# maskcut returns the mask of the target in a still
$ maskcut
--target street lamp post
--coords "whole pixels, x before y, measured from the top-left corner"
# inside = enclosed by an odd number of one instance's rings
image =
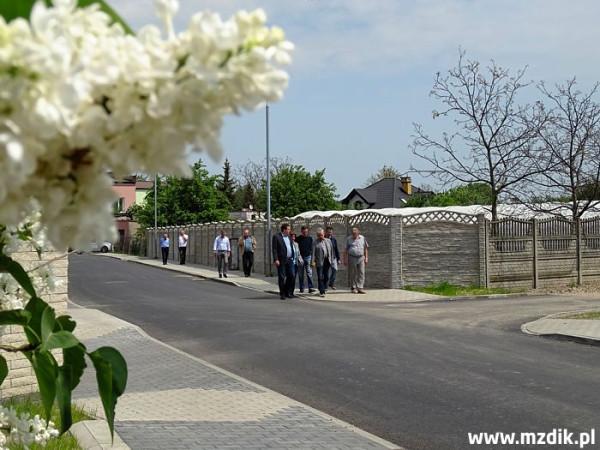
[[[271,212],[271,180],[270,159],[269,136],[269,105],[267,102],[266,107],[266,156],[266,184],[267,206],[267,244],[268,254],[266,259],[269,261],[268,268],[268,275],[272,277],[272,266],[271,262],[272,254],[272,235]]]
[[[154,233],[155,239],[155,259],[158,258],[159,248],[159,239],[157,229],[157,185],[158,175],[156,172],[154,180],[154,229],[155,235]]]

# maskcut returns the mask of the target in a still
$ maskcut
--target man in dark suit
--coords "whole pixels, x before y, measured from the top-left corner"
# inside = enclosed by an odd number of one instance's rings
[[[294,253],[294,245],[289,235],[290,229],[290,224],[282,224],[280,228],[281,232],[272,237],[272,254],[274,263],[277,268],[280,298],[283,300],[295,297],[293,293],[295,280],[293,265]]]

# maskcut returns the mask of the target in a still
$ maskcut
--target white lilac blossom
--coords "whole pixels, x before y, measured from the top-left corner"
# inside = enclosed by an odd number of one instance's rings
[[[254,109],[264,103],[280,100],[287,85],[289,76],[280,67],[289,63],[292,46],[278,27],[266,28],[264,11],[240,12],[224,22],[217,14],[202,12],[192,16],[186,29],[176,35],[171,21],[178,8],[177,0],[156,0],[157,11],[167,30],[164,34],[155,26],[146,26],[135,35],[129,35],[96,5],[77,9],[75,0],[55,0],[50,8],[41,0],[33,7],[29,22],[19,18],[8,23],[0,18],[0,169],[0,224],[14,227],[33,211],[38,211],[50,242],[60,249],[106,238],[113,230],[111,173],[118,177],[136,172],[184,175],[189,171],[186,160],[190,151],[207,151],[213,158],[220,155],[219,134],[224,116]]]
[[[11,444],[22,445],[26,448],[34,444],[45,445],[49,440],[57,437],[59,433],[52,421],[47,422],[36,414],[32,419],[28,413],[17,414],[13,408],[0,406],[0,427],[4,431],[0,433],[0,450],[5,450]]]

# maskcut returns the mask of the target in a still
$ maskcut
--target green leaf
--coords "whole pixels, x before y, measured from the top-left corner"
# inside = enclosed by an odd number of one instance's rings
[[[72,368],[66,364],[58,368],[58,373],[56,385],[56,398],[60,416],[60,430],[61,434],[67,431],[71,427],[72,423],[71,396],[72,391],[71,387],[72,383]]]
[[[77,346],[79,343],[78,339],[69,331],[63,330],[50,334],[47,338],[42,344],[39,351],[47,351],[58,348],[64,349]]]
[[[29,322],[25,328],[25,332],[31,345],[39,345],[41,342],[41,326],[43,313],[49,305],[37,296],[33,298],[31,298],[23,310],[30,312],[31,316]]]
[[[22,18],[29,19],[33,7],[36,2],[35,0],[0,0],[0,15],[4,17],[7,22],[19,17]],[[121,25],[128,34],[133,34],[132,30],[126,22],[103,0],[78,0],[78,7],[85,7],[94,4],[99,4],[101,10],[108,14],[114,22],[121,24]],[[51,4],[50,0],[46,0],[47,5]]]
[[[46,421],[50,419],[52,408],[56,395],[57,372],[58,368],[56,361],[50,352],[37,350],[30,353],[30,358],[38,383],[42,403],[46,416],[45,415]]]
[[[0,0],[0,15],[2,15],[7,22],[19,17],[28,18],[30,14],[32,8],[36,0]]]
[[[96,375],[99,392],[103,405],[107,421],[111,432],[111,436],[114,436],[114,423],[115,409],[118,397],[122,395],[125,389],[127,381],[127,366],[125,361],[121,354],[115,349],[111,347],[102,347],[88,354],[92,361],[96,370]]]
[[[9,273],[19,284],[32,298],[37,296],[31,280],[26,272],[20,264],[8,256],[0,253],[0,271],[4,271]]]
[[[100,5],[100,9],[110,16],[115,23],[119,23],[128,34],[135,34],[131,28],[119,14],[112,8],[109,5],[106,1],[102,0],[78,0],[78,6],[83,7],[88,6],[95,3]]]
[[[0,385],[3,383],[9,371],[6,359],[0,355]]]
[[[40,336],[43,343],[46,341],[54,329],[56,322],[55,316],[56,317],[54,309],[48,305],[43,311],[41,319],[41,331]]]
[[[73,332],[76,326],[76,322],[72,320],[72,317],[68,315],[64,315],[56,318],[56,325],[54,331],[64,330],[68,331]]]
[[[27,311],[23,310],[7,310],[3,311],[0,311],[0,325],[26,325],[31,317],[31,313]]]
[[[85,361],[85,355],[86,349],[84,345],[80,343],[78,346],[63,349],[63,360],[65,366],[70,366],[71,371],[70,386],[71,391],[77,387],[87,365]]]

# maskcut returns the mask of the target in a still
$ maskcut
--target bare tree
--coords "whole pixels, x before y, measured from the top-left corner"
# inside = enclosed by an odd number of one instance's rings
[[[467,60],[464,51],[460,51],[458,65],[443,75],[438,72],[430,95],[443,104],[443,110],[433,112],[433,118],[452,117],[457,131],[452,133],[444,132],[441,137],[436,139],[425,133],[421,124],[414,124],[415,134],[412,147],[413,153],[430,163],[432,169],[423,172],[436,177],[445,184],[461,183],[484,183],[490,186],[492,195],[491,213],[493,218],[497,219],[497,207],[500,198],[532,175],[537,168],[531,157],[531,150],[539,128],[544,122],[544,112],[540,105],[518,105],[518,97],[521,91],[531,83],[523,82],[526,67],[513,74],[493,62],[484,69],[479,62]]]
[[[541,194],[541,198],[546,199],[562,200],[568,203],[572,219],[577,219],[598,202],[600,195],[600,105],[594,99],[600,85],[596,84],[585,93],[577,89],[575,78],[557,86],[549,90],[543,82],[538,85],[548,105],[549,117],[546,125],[538,130],[540,145],[537,156],[534,160],[538,167],[537,176],[533,178],[531,186]],[[542,203],[533,205],[536,209],[552,213],[565,208],[560,204]]]
[[[267,173],[265,161],[262,160],[258,161],[248,160],[247,163],[236,166],[234,170],[235,177],[238,185],[245,186],[249,186],[253,189],[254,193],[260,192],[264,187],[266,181]],[[270,159],[271,171],[271,175],[277,174],[281,169],[292,165],[292,160],[288,157],[273,157]]]
[[[384,178],[390,178],[399,177],[403,174],[397,169],[392,166],[385,165],[376,172],[377,173],[372,174],[365,182],[365,187],[369,186]]]

